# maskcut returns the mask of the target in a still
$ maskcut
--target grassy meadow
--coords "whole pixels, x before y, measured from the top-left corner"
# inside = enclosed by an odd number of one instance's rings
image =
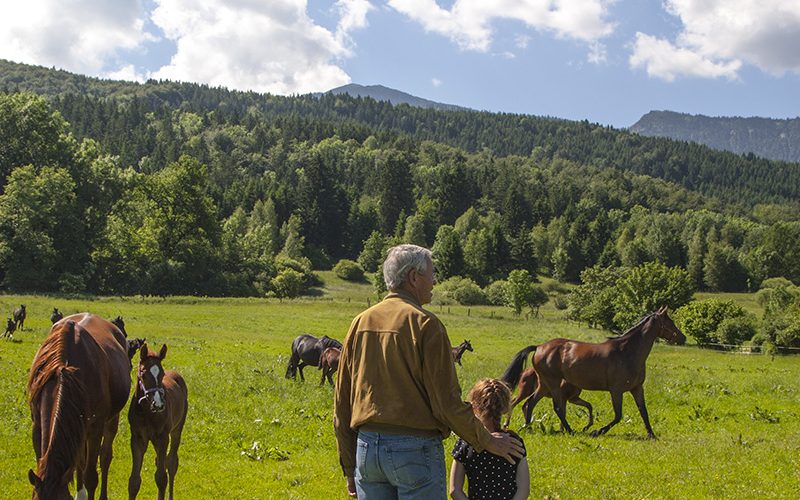
[[[189,415],[184,432],[175,492],[177,498],[298,499],[345,498],[345,484],[339,468],[332,426],[332,388],[319,386],[320,371],[308,366],[305,383],[284,379],[291,340],[301,332],[343,338],[353,316],[375,301],[370,285],[345,283],[330,273],[320,273],[327,285],[313,298],[294,300],[125,297],[84,300],[39,296],[0,296],[0,310],[7,314],[22,302],[27,305],[26,331],[15,333],[15,341],[0,342],[0,498],[22,498],[31,495],[26,472],[35,465],[30,433],[31,426],[25,388],[30,361],[50,328],[49,314],[55,306],[66,314],[87,311],[111,318],[122,314],[130,337],[146,337],[152,348],[169,345],[165,368],[181,371],[189,386]],[[535,409],[535,425],[521,432],[529,453],[532,498],[796,498],[800,480],[800,358],[733,354],[657,344],[650,355],[645,393],[656,440],[646,440],[644,427],[630,395],[624,396],[624,419],[606,435],[595,439],[586,434],[562,435],[548,398]],[[509,310],[489,307],[431,306],[447,326],[453,345],[470,338],[476,352],[466,352],[458,370],[464,392],[479,378],[500,375],[519,348],[558,336],[600,342],[604,332],[566,321],[548,303],[537,320],[514,316]],[[110,498],[125,498],[131,462],[126,408],[122,412],[110,474]],[[582,396],[595,406],[597,428],[613,418],[609,394],[585,391]],[[153,447],[146,454],[140,497],[155,498]],[[568,405],[571,426],[581,429],[587,418],[582,408]],[[751,295],[736,295],[731,298],[757,309]],[[515,430],[523,424],[519,408],[511,421]],[[451,436],[444,445],[448,453],[455,441]]]

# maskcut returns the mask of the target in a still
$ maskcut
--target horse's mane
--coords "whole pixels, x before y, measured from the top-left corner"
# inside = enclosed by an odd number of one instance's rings
[[[638,322],[633,326],[620,335],[612,338],[612,340],[617,339],[627,338],[631,336],[635,332],[649,319],[657,313],[651,312],[645,316]]]
[[[38,352],[30,371],[30,375],[27,388],[29,398],[29,402],[35,400],[46,383],[54,376],[58,374],[58,369],[67,365],[68,361],[68,356],[69,344],[74,338],[74,334],[75,322],[69,321],[61,331],[56,334],[52,334],[47,337]]]
[[[341,349],[343,344],[339,341],[335,339],[329,337],[325,335],[323,335],[320,339],[324,348],[333,347],[335,347]]]
[[[51,425],[51,432],[47,449],[40,461],[38,473],[43,482],[52,484],[51,481],[57,481],[62,478],[64,474],[73,469],[84,439],[85,429],[84,414],[85,410],[82,404],[86,402],[86,389],[77,375],[79,369],[75,367],[63,367],[59,369],[57,389],[53,405],[54,410]]]
[[[52,333],[44,342],[31,369],[28,386],[29,400],[34,414],[38,413],[41,402],[41,394],[47,384],[55,377],[57,381],[53,405],[53,415],[51,421],[51,429],[46,453],[41,457],[39,475],[44,482],[48,476],[59,478],[73,467],[84,438],[85,426],[83,405],[86,400],[86,389],[77,375],[79,368],[69,365],[69,347],[74,338],[75,323],[69,320],[61,331]]]

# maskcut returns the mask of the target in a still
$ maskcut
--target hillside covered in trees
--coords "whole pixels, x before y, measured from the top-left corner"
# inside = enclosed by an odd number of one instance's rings
[[[114,294],[289,295],[314,283],[312,269],[329,268],[341,259],[355,259],[368,271],[375,271],[386,246],[402,241],[435,247],[440,279],[464,275],[482,286],[520,269],[578,283],[582,271],[593,266],[636,266],[653,261],[684,268],[698,288],[713,290],[755,290],[764,279],[781,276],[800,283],[800,166],[739,156],[688,143],[650,138],[587,123],[518,115],[462,111],[436,111],[336,95],[281,97],[169,82],[128,83],[97,80],[54,70],[1,62],[0,69],[0,276],[4,290]]]
[[[755,117],[712,117],[665,111],[651,111],[630,127],[631,131],[650,137],[664,137],[678,140],[695,142],[716,149],[730,151],[739,154],[750,154],[769,159],[791,162],[800,162],[800,118],[790,119],[775,119]]]

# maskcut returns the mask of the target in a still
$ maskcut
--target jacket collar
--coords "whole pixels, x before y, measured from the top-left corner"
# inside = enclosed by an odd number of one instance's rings
[[[408,292],[404,290],[400,289],[401,290],[396,290],[389,293],[385,296],[384,300],[394,299],[397,298],[401,299],[411,303],[416,306],[421,308],[422,306],[415,297],[414,297]]]

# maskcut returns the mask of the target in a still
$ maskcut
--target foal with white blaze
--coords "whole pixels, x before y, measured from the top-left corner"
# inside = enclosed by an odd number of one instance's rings
[[[158,489],[158,500],[164,499],[167,483],[169,483],[169,499],[173,498],[174,481],[178,466],[178,450],[188,408],[188,392],[186,384],[180,374],[175,371],[165,371],[161,364],[166,355],[167,346],[163,345],[159,353],[148,350],[145,342],[140,349],[140,360],[138,366],[137,386],[130,407],[128,416],[131,432],[131,447],[133,459],[132,470],[128,487],[130,500],[136,498],[141,484],[141,467],[148,443],[152,441],[156,454],[156,466],[155,479]]]

